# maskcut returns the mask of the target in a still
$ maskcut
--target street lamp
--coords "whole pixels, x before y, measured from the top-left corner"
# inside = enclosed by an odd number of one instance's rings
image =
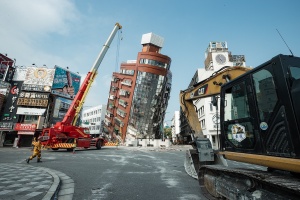
[[[219,135],[218,131],[219,121],[219,114],[218,103],[218,99],[221,97],[217,96],[212,96],[211,99],[211,103],[214,104],[212,105],[216,107],[216,117],[217,131],[218,145],[218,149],[220,145],[219,142]]]

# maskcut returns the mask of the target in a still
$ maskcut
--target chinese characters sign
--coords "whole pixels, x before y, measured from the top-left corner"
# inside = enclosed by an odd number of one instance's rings
[[[35,131],[37,126],[36,124],[30,124],[16,123],[14,130],[19,131]]]
[[[49,95],[49,93],[44,93],[26,92],[21,92],[18,99],[17,104],[17,105],[32,106],[47,107]]]
[[[13,127],[13,123],[11,122],[0,122],[0,130],[11,130]]]
[[[4,106],[4,111],[2,115],[1,116],[1,121],[11,121],[16,117],[17,101],[20,90],[22,83],[22,81],[13,81],[11,85],[11,87],[7,96],[7,102],[5,108]]]

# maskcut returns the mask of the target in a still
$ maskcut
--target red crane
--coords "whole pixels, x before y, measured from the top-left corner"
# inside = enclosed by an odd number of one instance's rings
[[[74,99],[65,116],[61,122],[57,122],[53,127],[48,128],[44,128],[41,135],[43,140],[42,144],[46,147],[54,150],[63,149],[72,150],[76,147],[82,147],[86,148],[93,147],[100,149],[104,142],[104,138],[91,138],[89,133],[89,129],[85,127],[76,126],[76,122],[82,107],[85,99],[94,80],[97,74],[97,71],[108,49],[118,30],[119,30],[123,27],[118,23],[116,23],[113,30],[110,35],[103,47],[91,69],[88,73],[77,94]]]

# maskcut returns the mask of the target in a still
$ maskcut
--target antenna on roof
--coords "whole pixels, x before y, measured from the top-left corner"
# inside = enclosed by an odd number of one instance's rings
[[[287,44],[278,30],[279,29],[276,29],[278,33],[286,45],[292,55],[293,56],[294,56],[291,50]]]

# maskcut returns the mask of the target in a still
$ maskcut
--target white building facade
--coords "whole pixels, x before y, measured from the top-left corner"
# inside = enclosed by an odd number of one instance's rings
[[[172,119],[172,126],[171,124],[172,132],[172,141],[173,143],[177,143],[178,141],[179,136],[180,132],[180,113],[179,111],[175,111],[174,114],[173,118]]]
[[[89,128],[91,136],[96,137],[103,136],[102,131],[103,131],[103,127],[106,111],[106,105],[100,105],[86,109],[83,110],[81,116],[81,126]]]
[[[205,69],[198,69],[194,77],[197,82],[203,81],[209,77],[215,72],[219,71],[221,69],[226,66],[242,66],[246,67],[245,59],[245,55],[232,55],[230,51],[228,51],[227,42],[210,42],[208,47],[205,53]],[[211,142],[214,150],[219,148],[219,136],[220,132],[219,119],[219,107],[220,103],[218,100],[218,107],[213,106],[211,102],[212,101],[211,97],[202,98],[194,101],[194,105],[196,106],[199,120],[204,134]]]

